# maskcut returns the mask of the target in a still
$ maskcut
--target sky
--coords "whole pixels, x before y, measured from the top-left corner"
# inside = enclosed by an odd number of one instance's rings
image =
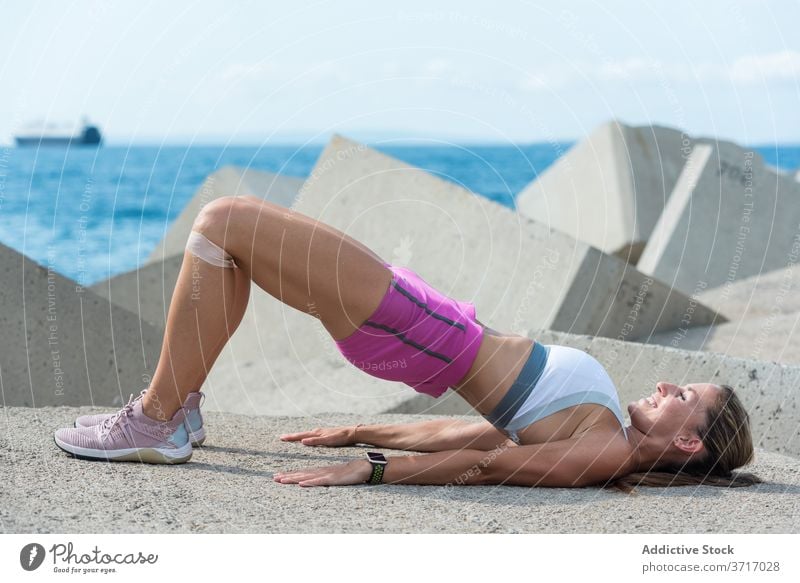
[[[10,143],[17,129],[34,121],[75,124],[84,116],[101,127],[109,144],[213,143],[222,145],[325,141],[335,132],[360,140],[402,139],[471,143],[523,143],[577,140],[608,120],[676,127],[694,136],[709,135],[749,144],[800,143],[800,2],[735,0],[640,2],[623,1],[473,2],[275,1],[127,2],[46,0],[38,2],[0,2],[0,143]]]

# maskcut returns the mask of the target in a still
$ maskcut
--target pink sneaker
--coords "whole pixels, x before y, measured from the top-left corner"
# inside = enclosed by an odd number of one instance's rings
[[[198,447],[202,445],[206,437],[206,433],[200,409],[204,400],[204,393],[197,391],[189,393],[183,405],[186,412],[187,429],[192,447]],[[74,424],[75,428],[97,426],[115,414],[112,413],[105,413],[103,414],[84,415],[77,418]],[[143,397],[147,390],[145,388],[136,399],[136,402]]]
[[[110,461],[137,461],[151,463],[175,464],[188,461],[192,455],[192,447],[186,427],[186,413],[184,408],[179,409],[170,421],[163,422],[151,419],[143,413],[141,398],[134,399],[131,394],[128,404],[119,411],[99,424],[94,426],[59,429],[55,433],[55,441],[57,446],[76,457],[86,459],[98,459]]]

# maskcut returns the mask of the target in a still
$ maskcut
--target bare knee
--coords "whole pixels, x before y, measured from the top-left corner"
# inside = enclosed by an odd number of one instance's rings
[[[245,197],[229,196],[223,196],[204,205],[193,222],[192,230],[198,231],[220,246],[241,228],[242,223],[246,218],[246,213],[252,212],[251,203],[242,199]]]
[[[261,204],[265,202],[264,200],[258,197],[251,195],[242,195],[238,198],[242,198],[256,204]]]

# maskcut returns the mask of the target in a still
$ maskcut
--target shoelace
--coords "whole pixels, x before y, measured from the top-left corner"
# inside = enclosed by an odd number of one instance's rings
[[[146,391],[144,389],[136,399],[134,399],[133,394],[130,395],[128,403],[115,414],[103,421],[101,425],[101,438],[106,439],[110,434],[113,428],[119,423],[121,419],[126,418],[132,413],[135,402],[142,398]]]

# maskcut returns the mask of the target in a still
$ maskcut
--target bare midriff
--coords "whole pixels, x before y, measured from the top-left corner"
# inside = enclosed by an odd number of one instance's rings
[[[477,411],[484,415],[492,411],[516,380],[534,345],[534,340],[524,336],[498,332],[484,326],[483,338],[477,355],[470,369],[460,383],[452,388]],[[568,439],[595,428],[621,429],[615,415],[608,408],[592,403],[585,403],[563,409],[539,420],[516,432],[522,445],[526,445]]]

